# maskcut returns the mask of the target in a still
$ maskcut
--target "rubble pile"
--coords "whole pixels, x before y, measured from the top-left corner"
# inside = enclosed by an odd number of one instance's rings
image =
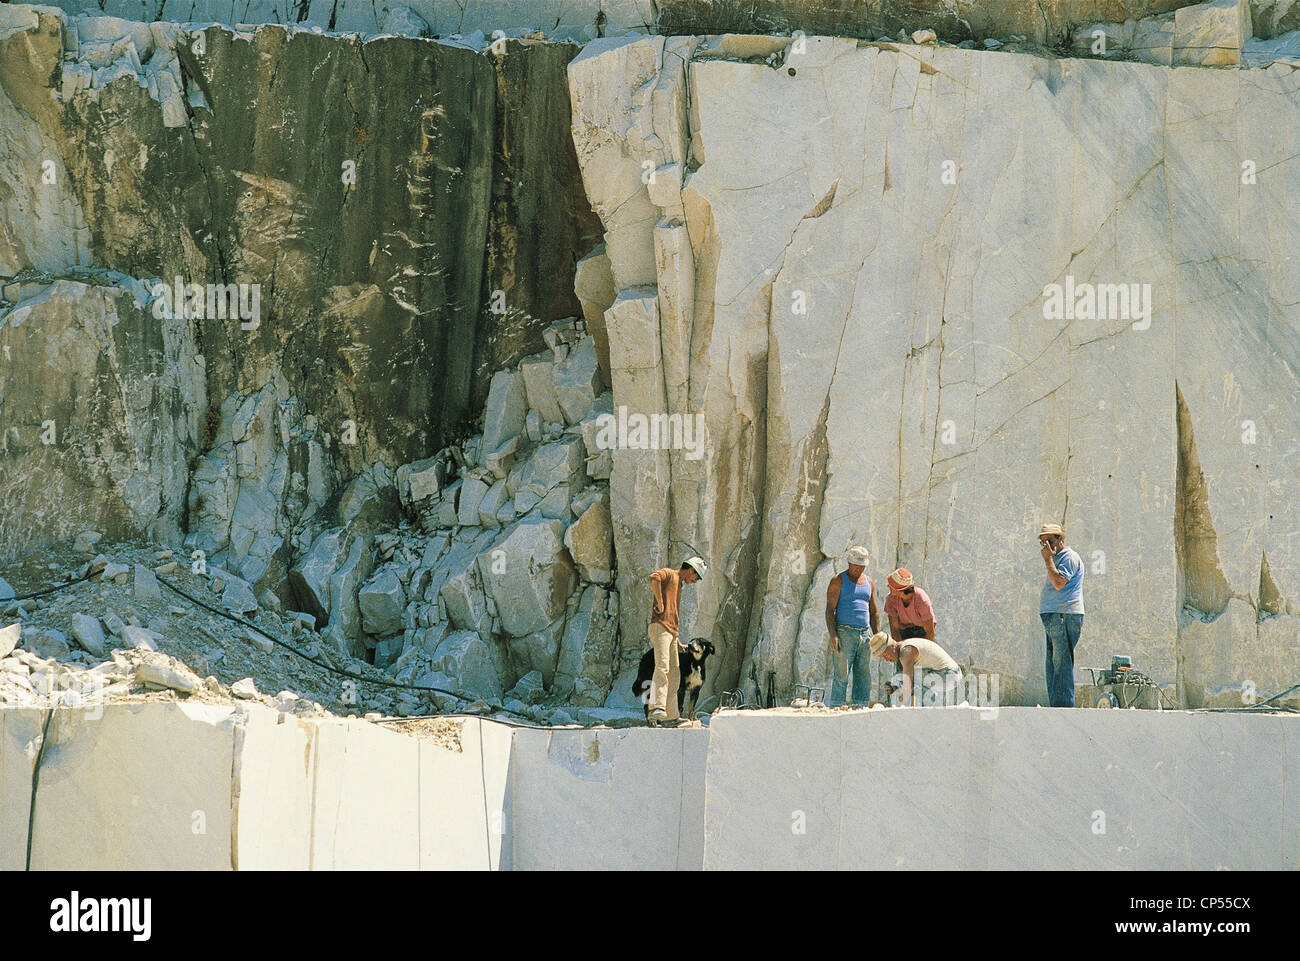
[[[540,716],[539,700],[570,705],[560,716],[583,721],[639,715],[620,700],[606,712],[617,655],[618,591],[612,587],[614,567],[609,488],[611,453],[597,444],[601,415],[610,409],[610,392],[603,390],[595,343],[580,319],[566,319],[546,330],[547,349],[493,375],[480,432],[428,458],[400,466],[389,475],[403,518],[395,527],[372,533],[352,523],[322,531],[287,574],[293,597],[336,651],[369,660],[399,682],[469,691],[522,713]]]
[[[30,558],[7,573],[26,592],[89,575],[87,580],[38,598],[15,600],[12,585],[0,591],[0,605],[16,650],[4,659],[0,698],[21,704],[59,690],[122,696],[160,689],[203,698],[253,697],[290,709],[405,716],[452,712],[489,714],[497,706],[537,722],[598,724],[639,721],[640,708],[618,696],[607,709],[617,656],[617,609],[608,483],[612,454],[597,443],[598,418],[610,408],[593,341],[582,320],[570,318],[546,331],[548,348],[493,376],[481,432],[428,458],[390,470],[380,462],[343,494],[340,526],[323,530],[282,578],[289,600],[208,560],[202,533],[189,534],[178,549],[104,543],[100,531],[83,530],[66,550]],[[206,610],[160,583],[159,577],[339,670],[405,686],[442,688],[468,697],[355,681],[300,658],[258,632]],[[377,505],[387,500],[399,505],[400,518],[386,526]],[[250,427],[239,443],[256,445],[259,435]]]

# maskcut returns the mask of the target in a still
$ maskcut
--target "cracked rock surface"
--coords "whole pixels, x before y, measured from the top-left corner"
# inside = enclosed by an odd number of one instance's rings
[[[1087,565],[1085,634],[1077,663],[1102,665],[1123,652],[1192,704],[1233,697],[1246,681],[1271,692],[1295,682],[1300,546],[1290,529],[1300,507],[1291,461],[1300,445],[1300,347],[1294,262],[1298,192],[1293,132],[1300,121],[1300,74],[1287,64],[1244,70],[1179,69],[821,37],[763,63],[718,59],[672,37],[593,41],[569,66],[578,154],[592,205],[603,220],[618,298],[606,315],[616,405],[654,411],[675,368],[688,387],[666,409],[705,418],[709,453],[699,462],[615,450],[611,490],[625,635],[644,626],[633,585],[643,576],[634,544],[674,559],[686,542],[708,553],[716,572],[701,584],[691,632],[719,640],[719,687],[772,669],[780,692],[797,683],[827,683],[824,588],[852,543],[868,546],[877,585],[894,566],[908,566],[939,605],[940,639],[966,668],[1002,674],[1004,700],[1041,697],[1042,633],[1036,607],[1043,574],[1033,535],[1042,521],[1063,522]],[[1048,317],[1046,288],[1070,283],[1150,285],[1150,316]],[[693,269],[683,273],[656,256],[656,235],[684,222]],[[680,199],[642,182],[638,171],[684,162]],[[618,365],[658,332],[664,362],[654,372]],[[668,336],[664,304],[694,303],[687,336]],[[1186,431],[1195,425],[1198,481],[1189,484]],[[1208,610],[1200,610],[1206,564],[1220,571]],[[1270,173],[1243,185],[1242,158]],[[1195,486],[1196,508],[1180,509],[1179,492]],[[638,469],[620,475],[620,457],[641,456]]]
[[[705,696],[773,674],[778,699],[830,680],[822,598],[850,543],[868,547],[874,581],[906,565],[937,604],[940,640],[970,673],[997,673],[1002,704],[1044,701],[1037,525],[1060,521],[1087,566],[1082,666],[1127,653],[1186,706],[1239,704],[1246,685],[1266,696],[1295,682],[1299,607],[1300,297],[1296,272],[1300,41],[1289,3],[1059,3],[827,4],[575,4],[543,35],[521,23],[548,3],[512,7],[503,37],[485,36],[486,5],[467,4],[452,27],[427,8],[257,4],[239,16],[296,25],[145,24],[4,3],[0,18],[0,567],[69,545],[84,562],[104,543],[165,545],[183,569],[199,556],[222,606],[300,634],[333,662],[463,693],[375,700],[392,713],[509,707],[535,719],[639,723],[630,685],[646,643],[650,571],[700,552],[711,572],[683,595],[683,633],[715,643]],[[16,603],[25,658],[98,657],[128,638],[205,671],[165,634],[97,606],[98,593],[48,619]],[[188,312],[180,284],[258,285],[256,318]],[[778,11],[822,18],[841,38],[671,31],[776,30]],[[265,650],[255,633],[209,636],[204,658],[240,644],[239,682]],[[654,418],[655,442],[607,432],[630,415]],[[179,665],[158,661],[156,680],[194,687]],[[1110,54],[1090,54],[1089,22],[1116,41]],[[122,587],[132,568],[107,562],[104,581]],[[1070,290],[1068,313],[1049,306],[1051,289]],[[228,16],[196,1],[183,16]],[[146,570],[135,590],[156,604]],[[303,689],[334,711],[345,702]]]
[[[543,347],[542,329],[581,308],[568,277],[596,240],[568,133],[564,68],[576,46],[511,41],[489,56],[455,45],[396,38],[368,42],[283,27],[186,29],[6,4],[0,12],[0,151],[7,184],[0,195],[0,270],[8,320],[0,324],[6,362],[0,381],[10,442],[39,460],[0,481],[32,476],[69,452],[38,443],[41,423],[51,419],[86,460],[113,461],[112,450],[135,446],[136,490],[121,492],[122,470],[89,465],[61,479],[109,492],[77,509],[102,515],[65,520],[125,535],[186,524],[200,546],[263,587],[282,577],[289,560],[349,503],[347,490],[380,463],[393,468],[438,450],[476,416],[494,370]],[[208,310],[176,322],[188,300],[148,294],[179,284],[258,286],[259,314],[250,323]],[[44,335],[53,314],[93,330],[99,343],[75,352],[54,347]],[[85,393],[92,378],[104,399],[73,410],[44,386],[57,368],[70,376],[61,389]],[[135,305],[99,306],[106,284],[130,287]],[[113,409],[123,394],[153,419],[141,423]],[[24,523],[37,533],[49,514],[30,510]],[[155,397],[130,397],[136,379],[148,384]],[[0,558],[12,557],[20,540],[4,541]],[[98,285],[84,293],[87,269]],[[163,335],[149,329],[163,313]],[[101,314],[116,333],[100,333]]]

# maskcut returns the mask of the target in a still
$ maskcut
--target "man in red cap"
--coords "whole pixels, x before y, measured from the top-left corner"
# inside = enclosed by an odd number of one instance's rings
[[[912,573],[907,568],[898,568],[887,576],[888,595],[885,600],[884,608],[889,624],[890,641],[899,642],[908,639],[922,638],[933,641],[935,636],[935,619],[929,595],[915,586]],[[902,677],[899,667],[883,686],[887,697],[900,689]]]
[[[913,638],[935,639],[935,617],[931,600],[925,591],[915,586],[912,573],[907,568],[898,568],[887,577],[889,594],[885,601],[884,610],[889,619],[891,639],[897,641]]]

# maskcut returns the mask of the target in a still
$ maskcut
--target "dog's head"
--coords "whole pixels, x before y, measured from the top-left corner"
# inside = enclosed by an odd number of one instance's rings
[[[692,638],[688,648],[687,652],[693,660],[699,663],[703,663],[709,656],[715,653],[715,649],[711,642],[704,638]]]

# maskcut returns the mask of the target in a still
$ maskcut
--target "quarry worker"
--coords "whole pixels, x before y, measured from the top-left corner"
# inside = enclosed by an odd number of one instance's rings
[[[887,576],[888,593],[885,599],[884,609],[889,622],[889,633],[892,640],[898,641],[918,637],[935,640],[935,619],[932,605],[928,594],[915,586],[911,571],[900,567]],[[890,697],[899,690],[899,678],[895,676],[898,671],[887,671],[888,681],[882,684],[886,704]]]
[[[1041,591],[1040,617],[1044,626],[1046,638],[1045,673],[1050,705],[1054,707],[1074,707],[1074,651],[1081,634],[1084,611],[1082,592],[1084,566],[1078,553],[1065,545],[1065,533],[1062,525],[1049,523],[1042,526],[1038,536],[1048,578]]]
[[[885,661],[897,664],[899,669],[898,706],[911,706],[915,681],[922,689],[922,703],[926,706],[955,705],[962,700],[963,675],[955,659],[933,640],[922,637],[913,637],[898,641],[882,631],[873,635],[869,641],[871,653]]]
[[[885,600],[884,609],[889,621],[891,639],[898,641],[919,636],[935,641],[936,620],[931,600],[925,591],[915,586],[912,573],[907,568],[898,568],[887,577],[889,593]]]
[[[829,707],[845,705],[850,673],[852,677],[852,703],[865,706],[870,702],[870,657],[867,640],[877,629],[878,616],[872,580],[864,573],[870,557],[862,546],[852,546],[847,553],[847,569],[834,577],[827,588],[826,616],[833,667],[833,681]]]
[[[651,621],[647,630],[655,657],[655,668],[651,681],[648,720],[652,726],[680,721],[677,693],[680,682],[679,651],[686,648],[679,640],[679,615],[682,585],[695,583],[703,577],[707,569],[703,560],[697,556],[692,556],[682,563],[678,569],[662,568],[650,573],[650,583],[653,599]]]

